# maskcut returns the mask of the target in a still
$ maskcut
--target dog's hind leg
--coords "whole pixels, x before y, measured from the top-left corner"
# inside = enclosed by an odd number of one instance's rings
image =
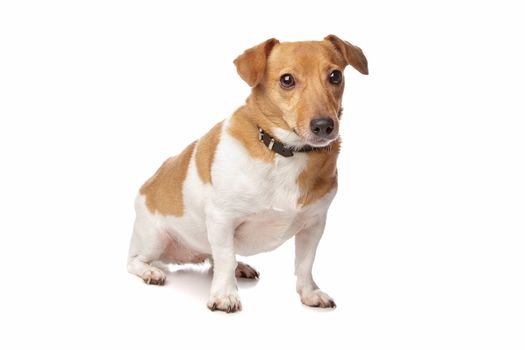
[[[259,279],[259,272],[256,270],[251,266],[247,264],[242,262],[238,262],[238,264],[236,268],[235,275],[237,278],[254,279]]]
[[[141,202],[141,198],[137,198],[136,209],[137,215],[134,226],[133,234],[130,245],[127,267],[129,272],[138,276],[144,280],[146,284],[162,285],[165,283],[166,277],[165,273],[157,267],[150,265],[159,260],[169,243],[169,240],[163,239],[166,234],[159,232],[155,224]]]

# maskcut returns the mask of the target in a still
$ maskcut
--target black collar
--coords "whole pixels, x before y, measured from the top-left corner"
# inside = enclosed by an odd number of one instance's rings
[[[259,139],[268,149],[285,157],[292,157],[294,154],[294,152],[310,152],[316,150],[320,150],[328,147],[314,147],[307,145],[300,148],[293,148],[285,145],[279,141],[275,139],[266,133],[262,128],[258,127],[259,135]]]

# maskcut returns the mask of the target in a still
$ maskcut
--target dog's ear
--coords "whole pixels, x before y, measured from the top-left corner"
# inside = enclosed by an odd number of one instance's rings
[[[279,41],[276,39],[272,38],[252,48],[248,49],[234,60],[238,73],[243,80],[251,87],[255,87],[263,78],[268,57],[272,49]]]
[[[341,53],[345,60],[347,64],[349,64],[361,73],[367,75],[368,73],[368,65],[367,60],[362,51],[359,47],[353,45],[348,42],[341,39],[334,35],[329,35],[323,39],[331,42],[334,47]]]

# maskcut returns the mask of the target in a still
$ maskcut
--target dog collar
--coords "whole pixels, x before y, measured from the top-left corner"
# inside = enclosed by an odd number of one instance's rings
[[[323,149],[327,147],[314,147],[307,145],[301,148],[295,148],[289,147],[280,142],[281,141],[276,140],[265,132],[262,128],[258,127],[259,135],[259,140],[270,150],[274,152],[279,154],[284,157],[292,157],[294,154],[294,152],[308,152]]]

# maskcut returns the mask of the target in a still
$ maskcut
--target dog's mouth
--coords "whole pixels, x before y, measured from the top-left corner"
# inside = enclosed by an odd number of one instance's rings
[[[313,147],[325,147],[329,145],[334,141],[337,139],[337,134],[335,138],[328,139],[322,138],[309,138],[307,141],[306,139],[307,144]]]
[[[306,146],[307,145],[313,147],[325,147],[329,145],[339,137],[338,133],[334,134],[329,138],[320,137],[309,133],[306,137],[301,134],[298,130],[294,128],[293,131],[298,137],[302,139]]]

